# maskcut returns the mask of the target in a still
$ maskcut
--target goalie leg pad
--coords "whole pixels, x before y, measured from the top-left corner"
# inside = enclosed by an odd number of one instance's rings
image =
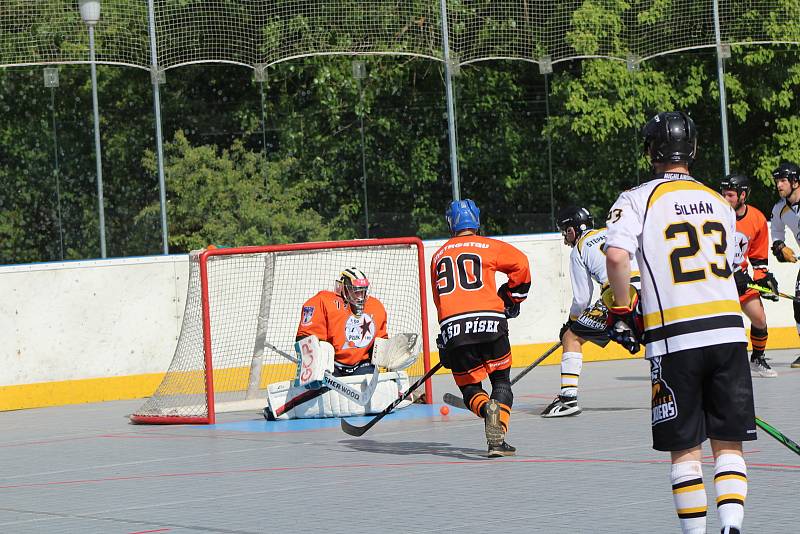
[[[361,406],[344,396],[334,391],[328,391],[317,397],[297,406],[278,417],[279,420],[302,418],[346,417],[378,413],[395,400],[410,384],[407,374],[403,372],[380,373],[377,378],[378,383],[369,403],[365,406]],[[295,386],[290,381],[271,384],[268,388],[268,403],[273,413],[291,399],[307,391],[305,387]],[[360,387],[363,390],[371,376],[340,377],[341,381]],[[410,402],[402,403],[396,408],[404,408],[412,403]]]

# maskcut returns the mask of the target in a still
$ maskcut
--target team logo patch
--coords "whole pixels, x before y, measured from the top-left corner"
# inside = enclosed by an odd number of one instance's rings
[[[603,332],[606,330],[607,312],[607,308],[602,300],[598,300],[592,307],[586,310],[578,317],[577,322],[582,325],[591,329]]]
[[[373,317],[370,314],[364,313],[359,317],[352,315],[349,317],[345,325],[345,342],[341,349],[358,348],[363,348],[368,346],[373,341],[375,334],[375,326]]]
[[[651,369],[652,399],[651,403],[652,411],[652,426],[676,418],[678,414],[678,406],[673,391],[663,379],[661,375],[661,357],[656,357],[651,360]]]
[[[315,306],[304,306],[302,310],[302,316],[301,323],[304,325],[310,324],[315,310]]]
[[[749,241],[748,237],[744,234],[737,231],[735,235],[735,248],[734,263],[737,265],[741,265],[744,261],[746,255],[749,248]]]

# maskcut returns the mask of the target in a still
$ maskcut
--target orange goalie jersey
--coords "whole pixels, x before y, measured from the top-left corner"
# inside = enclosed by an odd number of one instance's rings
[[[464,235],[449,239],[434,255],[431,262],[431,271],[433,299],[437,309],[442,337],[448,349],[462,345],[490,341],[508,333],[508,326],[504,310],[504,302],[497,294],[495,274],[498,270],[508,275],[509,297],[516,302],[522,302],[527,296],[531,282],[531,278],[527,256],[515,247],[502,241],[475,235]]]
[[[737,216],[735,241],[736,245],[734,263],[740,267],[742,271],[747,272],[748,264],[753,265],[753,280],[757,281],[763,278],[767,271],[769,244],[769,237],[766,218],[761,211],[752,206],[748,205],[745,213],[742,217]],[[750,289],[740,299],[745,300],[757,296],[759,292]]]
[[[311,335],[317,336],[321,341],[325,341],[333,345],[335,352],[335,361],[348,366],[354,365],[370,358],[372,346],[376,337],[387,338],[387,316],[383,304],[375,297],[368,297],[360,318],[351,313],[351,309],[342,297],[331,291],[321,291],[304,303],[300,323],[297,332],[297,339]]]

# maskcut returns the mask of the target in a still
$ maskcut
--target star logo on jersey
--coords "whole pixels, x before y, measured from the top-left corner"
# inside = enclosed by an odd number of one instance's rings
[[[734,263],[737,265],[741,265],[745,260],[746,255],[749,247],[749,240],[747,236],[743,233],[737,231],[735,234],[735,246]]]
[[[375,324],[374,320],[370,314],[364,313],[359,317],[352,315],[349,317],[345,325],[345,342],[341,349],[358,348],[364,348],[370,345],[374,339],[375,333]]]

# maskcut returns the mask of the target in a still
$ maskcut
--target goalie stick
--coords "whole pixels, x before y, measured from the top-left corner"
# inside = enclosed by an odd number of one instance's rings
[[[747,287],[755,290],[763,294],[774,295],[791,300],[795,302],[800,303],[800,298],[796,297],[780,292],[775,292],[765,287],[755,284],[748,284]]]
[[[351,386],[333,376],[329,371],[325,370],[323,381],[324,386],[318,389],[303,393],[288,402],[282,408],[284,409],[282,413],[301,403],[312,399],[324,393],[328,390],[332,390],[352,400],[361,406],[368,404],[378,384],[378,379],[379,369],[376,365],[371,380],[363,392],[358,389]],[[294,363],[299,363],[298,359],[285,352],[268,342],[264,342],[265,346],[276,352]],[[306,395],[306,393],[318,393],[315,395],[310,395],[295,404],[291,404],[295,401]]]
[[[781,432],[758,417],[756,417],[755,421],[758,426],[793,452],[800,455],[800,446]]]
[[[402,395],[374,417],[365,425],[361,426],[352,425],[343,418],[341,421],[341,427],[344,432],[353,436],[361,436],[379,421],[388,414],[403,401],[407,399],[415,390],[437,372],[444,365],[440,362],[433,366],[430,370],[407,389]]]
[[[545,359],[559,348],[562,344],[558,342],[547,350],[547,351],[527,367],[524,369],[511,380],[511,386],[516,383]],[[464,409],[468,409],[461,398],[455,395],[446,392],[443,397],[443,402],[457,408]]]

